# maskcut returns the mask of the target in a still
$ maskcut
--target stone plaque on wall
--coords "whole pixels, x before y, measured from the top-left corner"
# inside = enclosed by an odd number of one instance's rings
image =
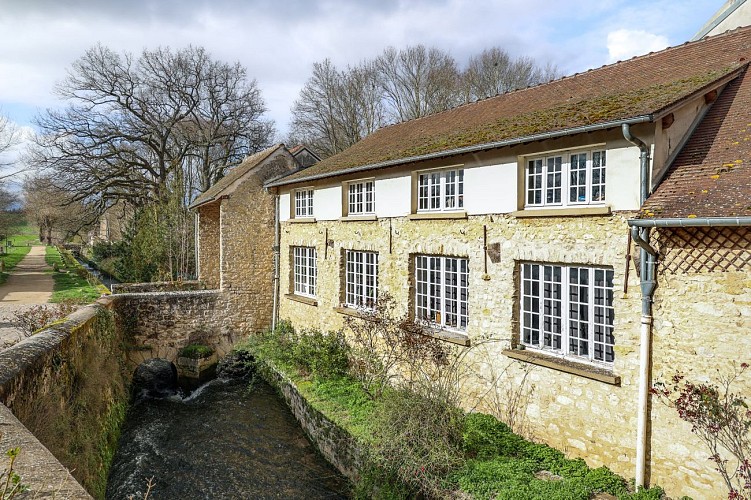
[[[492,263],[499,263],[501,259],[501,243],[491,243],[487,245],[487,253]]]

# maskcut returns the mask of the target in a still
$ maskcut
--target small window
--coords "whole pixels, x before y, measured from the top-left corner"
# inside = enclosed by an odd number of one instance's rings
[[[605,199],[606,169],[606,152],[601,150],[572,152],[540,158],[528,159],[526,167],[526,207],[563,206],[572,206],[604,203]]]
[[[294,191],[294,217],[296,218],[313,217],[313,200],[314,190],[310,187],[305,189],[299,189]]]
[[[375,213],[375,180],[348,182],[348,215],[362,215]]]
[[[293,247],[293,272],[294,294],[311,297],[316,297],[317,278],[316,251],[314,247]]]
[[[415,316],[417,320],[424,320],[435,326],[465,331],[468,324],[468,286],[469,280],[468,259],[438,256],[418,255],[415,262]]]
[[[433,211],[443,211],[460,210],[464,208],[464,169],[431,171],[418,173],[417,186],[418,211],[422,212]]]
[[[347,250],[345,256],[345,307],[371,310],[375,308],[377,298],[378,278],[378,254],[374,252]]]
[[[566,266],[536,263],[525,263],[521,265],[522,274],[521,287],[521,342],[526,346],[559,354],[573,356],[596,362],[614,363],[614,343],[613,270],[576,266]]]

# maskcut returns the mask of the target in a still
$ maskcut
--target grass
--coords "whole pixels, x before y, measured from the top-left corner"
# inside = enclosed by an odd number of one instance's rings
[[[54,285],[53,292],[50,302],[56,303],[66,301],[77,303],[90,303],[97,299],[102,293],[103,286],[90,283],[85,269],[81,266],[70,256],[64,257],[56,247],[47,245],[45,259],[47,264],[59,270],[53,272]]]
[[[4,264],[4,271],[0,273],[0,284],[6,283],[11,271],[29,252],[32,244],[39,244],[37,228],[25,223],[10,227],[7,239],[0,239],[0,246],[4,251],[6,248],[8,253],[2,256],[2,261]],[[12,246],[8,247],[6,242],[11,242]]]
[[[608,493],[620,499],[641,500],[658,500],[664,495],[659,486],[635,493],[626,480],[604,467],[592,469],[581,459],[569,459],[560,451],[543,444],[533,443],[512,432],[509,427],[490,415],[471,413],[461,415],[458,458],[439,479],[442,492],[482,499],[502,499],[588,500],[597,492]],[[379,432],[387,398],[370,399],[357,381],[346,375],[327,377],[303,367],[295,353],[300,350],[297,344],[300,340],[291,325],[282,324],[277,332],[268,332],[250,337],[241,349],[249,351],[264,366],[280,371],[291,380],[308,403],[346,431],[370,451],[382,449],[384,443],[380,439],[388,439],[389,433]],[[363,471],[363,480],[356,487],[367,496],[369,492],[381,490],[381,498],[406,498],[415,493],[414,489],[404,488],[390,478],[389,473]],[[426,411],[418,412],[415,419],[421,427],[432,425]],[[425,469],[428,458],[424,457],[407,466]],[[399,412],[415,413],[396,398],[396,407]],[[402,439],[397,446],[408,446]],[[399,391],[387,391],[386,396]],[[393,487],[392,493],[383,493]]]

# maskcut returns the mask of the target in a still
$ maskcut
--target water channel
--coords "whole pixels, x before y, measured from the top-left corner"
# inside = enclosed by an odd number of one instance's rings
[[[126,419],[111,469],[106,495],[107,499],[143,498],[149,477],[154,479],[149,499],[208,499],[231,498],[339,499],[348,498],[348,483],[312,447],[292,414],[270,386],[263,382],[234,379],[216,379],[202,386],[186,398],[177,394],[162,398],[142,398],[133,404]]]

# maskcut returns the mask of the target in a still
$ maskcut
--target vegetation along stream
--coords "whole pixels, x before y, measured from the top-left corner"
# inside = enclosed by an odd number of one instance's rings
[[[148,478],[154,478],[149,499],[285,498],[326,499],[348,498],[348,483],[312,447],[293,416],[271,387],[259,380],[250,383],[246,380],[219,378],[206,383],[186,398],[176,393],[161,398],[141,397],[132,405],[123,427],[119,447],[114,458],[107,487],[106,499],[143,498],[146,492]]]

